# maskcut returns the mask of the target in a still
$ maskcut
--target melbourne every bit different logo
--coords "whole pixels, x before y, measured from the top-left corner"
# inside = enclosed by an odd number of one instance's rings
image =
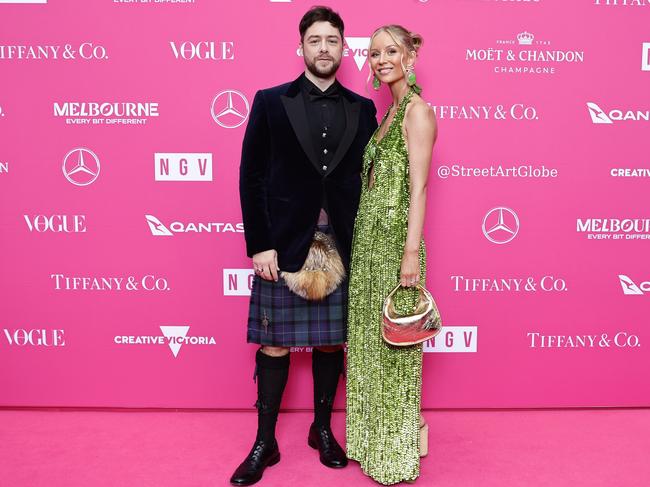
[[[53,102],[53,116],[64,120],[67,125],[124,125],[128,126],[145,125],[149,119],[159,117],[159,104],[155,102],[135,102],[131,101],[121,102]]]
[[[533,33],[524,30],[511,38],[496,41],[496,47],[484,48],[466,48],[465,61],[487,64],[491,66],[493,72],[498,73],[534,75],[549,75],[556,74],[557,67],[563,64],[580,64],[584,62],[584,51],[569,49],[553,49],[550,41],[538,39]]]
[[[174,221],[168,226],[164,224],[155,216],[148,214],[144,216],[153,236],[172,236],[177,233],[244,233],[243,223],[196,222],[184,222]]]
[[[192,335],[188,336],[190,326],[170,326],[160,326],[162,335],[116,335],[113,340],[115,344],[120,345],[142,346],[143,345],[168,345],[174,357],[178,356],[180,350],[183,345],[194,346],[206,346],[217,345],[214,336],[196,336]]]
[[[602,240],[645,240],[650,239],[650,218],[578,218],[576,221],[576,231],[580,234],[584,234],[587,239]]]

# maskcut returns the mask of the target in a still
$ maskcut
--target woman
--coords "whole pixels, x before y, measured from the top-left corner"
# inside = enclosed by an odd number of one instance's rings
[[[372,35],[368,57],[375,90],[385,83],[390,88],[393,101],[377,130],[366,147],[364,155],[361,199],[354,232],[349,288],[347,406],[347,455],[360,463],[364,472],[380,483],[391,484],[403,481],[413,481],[419,476],[420,430],[426,435],[426,425],[420,425],[422,346],[393,347],[381,340],[382,302],[399,281],[406,287],[413,287],[425,281],[425,252],[422,238],[426,201],[426,185],[437,128],[433,111],[419,95],[420,89],[415,82],[414,62],[423,38],[397,25],[389,25],[377,29]],[[418,294],[409,289],[397,298],[398,311],[409,312]]]

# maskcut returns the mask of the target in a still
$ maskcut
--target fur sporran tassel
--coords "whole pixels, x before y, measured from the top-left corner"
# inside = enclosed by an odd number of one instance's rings
[[[346,275],[344,266],[332,238],[325,233],[316,231],[307,257],[300,271],[294,272],[282,272],[281,275],[292,292],[307,300],[321,300],[333,292],[341,283]]]

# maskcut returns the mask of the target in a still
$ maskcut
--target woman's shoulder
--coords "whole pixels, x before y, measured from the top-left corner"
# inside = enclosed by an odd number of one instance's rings
[[[419,95],[414,93],[406,109],[404,117],[405,117],[405,123],[408,125],[412,123],[418,125],[423,124],[435,126],[436,124],[436,119],[434,109]]]

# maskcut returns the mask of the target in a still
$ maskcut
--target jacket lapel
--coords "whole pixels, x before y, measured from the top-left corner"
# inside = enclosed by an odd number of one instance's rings
[[[303,97],[299,85],[300,77],[290,85],[286,95],[281,95],[281,100],[295,134],[305,154],[316,169],[319,170],[318,159],[312,141]]]

